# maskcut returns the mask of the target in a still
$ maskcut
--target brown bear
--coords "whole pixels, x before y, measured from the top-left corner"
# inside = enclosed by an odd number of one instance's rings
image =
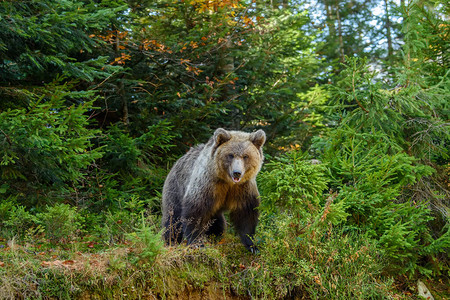
[[[206,144],[201,144],[193,148],[176,162],[167,177],[163,188],[162,207],[163,216],[162,223],[165,228],[164,238],[167,244],[180,243],[185,236],[189,245],[199,241],[200,236],[219,237],[224,232],[226,225],[223,213],[229,211],[231,220],[245,247],[252,252],[258,252],[253,242],[253,238],[258,220],[259,193],[257,188],[256,177],[261,168],[264,159],[262,147],[267,137],[262,129],[252,133],[248,133],[240,131],[228,131],[219,127]]]

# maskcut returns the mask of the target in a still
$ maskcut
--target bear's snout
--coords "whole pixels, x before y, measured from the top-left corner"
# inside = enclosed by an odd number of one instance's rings
[[[236,178],[240,178],[242,174],[240,171],[233,171],[233,177]]]
[[[244,173],[244,164],[242,160],[240,159],[234,159],[231,165],[231,170],[230,174],[232,178],[232,180],[236,183],[240,181],[241,180]]]

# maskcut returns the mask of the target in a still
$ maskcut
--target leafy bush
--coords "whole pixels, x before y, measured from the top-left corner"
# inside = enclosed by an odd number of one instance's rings
[[[426,266],[421,263],[424,256],[430,255],[434,257],[444,250],[444,248],[435,248],[433,253],[427,250],[427,246],[434,241],[430,233],[429,221],[433,220],[427,201],[416,202],[401,198],[405,191],[420,178],[431,175],[434,171],[431,167],[419,164],[415,158],[401,152],[384,142],[387,138],[384,133],[374,132],[369,134],[356,132],[347,127],[333,131],[327,141],[318,143],[327,145],[322,159],[329,163],[333,180],[330,184],[338,191],[334,201],[335,205],[340,205],[348,216],[342,227],[347,231],[362,234],[377,242],[389,264],[387,268],[398,272],[412,274],[419,271],[425,274],[430,274],[430,266]]]
[[[327,165],[334,163],[331,161],[323,163],[309,159],[307,154],[296,150],[288,152],[264,166],[268,169],[261,172],[258,179],[262,200],[261,208],[262,214],[258,238],[262,240],[261,260],[264,264],[264,268],[252,270],[252,279],[248,288],[261,298],[279,298],[306,293],[315,299],[331,299],[354,298],[363,299],[388,297],[388,287],[393,283],[388,280],[380,285],[376,278],[381,276],[386,260],[379,257],[384,253],[378,248],[381,244],[362,235],[358,231],[349,232],[349,221],[352,216],[351,212],[339,198],[339,192],[324,193],[330,183],[336,188],[336,180],[332,180]],[[268,268],[271,273],[264,273]]]
[[[96,159],[101,156],[100,150],[91,148],[91,140],[99,131],[87,129],[89,121],[85,113],[91,108],[92,102],[88,102],[78,105],[66,106],[65,98],[72,94],[68,90],[70,86],[58,86],[56,82],[46,88],[51,95],[47,100],[43,96],[36,98],[30,97],[30,104],[25,108],[4,111],[0,112],[0,173],[1,178],[8,188],[5,195],[14,195],[24,200],[22,203],[28,205],[33,204],[42,198],[53,198],[55,193],[62,195],[70,194],[73,185],[84,176],[83,170]]]
[[[10,238],[15,235],[20,236],[18,237],[23,237],[27,230],[35,224],[35,219],[33,215],[29,212],[27,210],[24,206],[18,205],[11,205],[11,202],[6,202],[0,205],[0,211],[5,208],[9,211],[7,212],[8,217],[4,219],[1,225],[2,229],[6,236]]]
[[[341,229],[322,228],[321,220],[300,230],[297,218],[288,212],[283,212],[271,217],[271,222],[262,221],[259,231],[259,235],[265,242],[261,249],[260,259],[256,265],[248,270],[249,274],[241,279],[243,285],[254,298],[272,299],[295,298],[307,295],[313,299],[381,299],[389,297],[389,287],[393,282],[387,278],[381,279],[385,262],[377,245],[361,235],[353,234],[347,234]]]
[[[286,153],[265,165],[266,170],[262,171],[258,176],[258,183],[262,199],[262,203],[260,209],[264,212],[270,214],[276,213],[280,208],[286,210],[295,215],[300,220],[313,216],[319,209],[319,204],[322,198],[322,194],[327,187],[328,179],[326,174],[327,170],[326,166],[317,161],[312,161],[308,159],[308,155],[297,150]]]
[[[147,202],[142,200],[137,196],[132,196],[128,199],[120,198],[116,200],[116,206],[105,212],[104,218],[104,222],[95,228],[95,232],[100,233],[100,238],[111,244],[118,242],[123,242],[129,233],[133,232],[140,223],[142,214],[145,212]]]
[[[172,143],[175,136],[171,131],[173,127],[168,121],[162,121],[154,125],[148,127],[140,136],[134,137],[130,136],[126,129],[119,126],[112,126],[99,141],[99,143],[105,153],[102,159],[98,161],[102,169],[97,174],[98,177],[102,176],[103,192],[109,207],[117,208],[116,198],[131,198],[130,191],[138,195],[142,199],[151,199],[157,195],[157,191],[161,190],[167,173],[164,157],[168,158],[167,152],[175,146]],[[157,205],[152,205],[153,210],[158,211]],[[104,201],[100,205],[105,206]]]
[[[442,217],[438,217],[438,222],[434,221],[437,213],[430,210],[437,207],[441,209],[447,205],[443,199],[449,193],[442,186],[443,177],[436,175],[439,165],[448,155],[447,143],[449,135],[443,120],[447,113],[444,102],[448,102],[448,90],[443,83],[449,81],[445,75],[439,83],[432,80],[433,74],[418,72],[419,63],[428,66],[429,62],[420,57],[410,60],[413,56],[419,54],[414,51],[423,46],[409,34],[405,49],[408,54],[406,65],[400,67],[401,71],[393,74],[392,79],[398,85],[390,90],[383,81],[378,80],[379,74],[371,69],[366,60],[355,58],[348,58],[340,80],[331,89],[332,96],[330,103],[339,114],[336,128],[327,131],[325,135],[316,138],[313,147],[323,160],[329,164],[333,180],[330,185],[339,192],[334,203],[340,203],[349,215],[345,227],[349,231],[360,232],[378,241],[390,263],[389,267],[397,272],[413,275],[418,271],[424,274],[430,274],[431,270],[438,272],[445,266],[445,258],[440,254],[446,252],[444,243],[435,243],[448,235],[448,229],[442,229]],[[427,260],[440,262],[434,265],[423,262]],[[409,15],[406,23],[411,22],[413,17]],[[404,73],[408,73],[409,77],[405,78]]]
[[[164,249],[164,243],[161,238],[162,232],[157,230],[155,225],[148,225],[148,220],[146,220],[142,214],[141,222],[142,221],[141,225],[137,228],[135,232],[129,234],[128,237],[132,240],[133,245],[137,252],[137,257],[134,261],[135,263],[139,261],[144,261],[145,264],[152,265],[157,255],[161,253]]]
[[[128,176],[132,175],[137,176],[147,171],[150,176],[151,172],[143,167],[153,167],[156,163],[161,163],[162,155],[166,153],[175,145],[170,144],[175,137],[172,133],[173,126],[167,121],[162,121],[154,125],[148,126],[143,134],[137,137],[130,136],[125,129],[115,126],[110,127],[106,135],[101,141],[100,145],[105,146],[105,155],[103,156],[104,164],[112,173],[119,173],[123,176]]]
[[[15,198],[11,197],[7,197],[9,198],[1,199],[0,204],[0,224],[1,224],[6,220],[8,220],[11,214],[11,210],[12,210],[16,203]]]
[[[77,208],[66,204],[58,204],[54,206],[46,206],[46,211],[36,215],[37,220],[44,226],[46,236],[53,242],[65,241],[69,241],[74,238],[81,229],[84,221],[84,218],[77,212]]]

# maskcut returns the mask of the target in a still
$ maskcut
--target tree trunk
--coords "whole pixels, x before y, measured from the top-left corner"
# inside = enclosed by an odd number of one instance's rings
[[[336,16],[338,24],[338,29],[339,47],[339,54],[340,62],[343,63],[345,59],[344,46],[342,32],[342,26],[339,11],[339,5],[340,4],[336,3]]]
[[[229,77],[229,74],[234,71],[234,57],[231,55],[230,50],[233,45],[231,36],[227,36],[227,40],[223,46],[220,50],[220,58],[217,71],[218,75],[225,78]],[[229,101],[232,96],[232,88],[230,84],[225,84],[222,88],[221,92],[220,101],[223,102]],[[239,129],[239,125],[242,118],[241,112],[237,108],[230,112],[234,115],[232,119],[232,129]]]
[[[385,8],[385,13],[386,19],[385,23],[386,29],[386,34],[388,46],[388,53],[387,60],[390,62],[392,60],[393,54],[392,36],[391,33],[391,24],[390,17],[389,13],[388,0],[384,0]]]
[[[118,90],[119,99],[121,100],[122,110],[122,121],[127,127],[129,124],[129,117],[128,106],[128,102],[125,96],[125,91],[123,82],[124,78],[124,75],[122,75],[117,86]],[[120,42],[119,31],[116,29],[115,51],[116,57],[120,57],[121,56],[120,49]]]
[[[332,5],[329,4],[329,1],[325,1],[325,6],[327,18],[327,25],[329,29],[329,33],[330,37],[334,37],[336,31],[334,21],[334,15],[332,11]]]

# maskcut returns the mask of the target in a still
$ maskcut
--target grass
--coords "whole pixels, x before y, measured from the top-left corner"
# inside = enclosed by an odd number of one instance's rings
[[[311,229],[300,236],[294,234],[295,228],[287,226],[277,233],[261,224],[259,240],[261,254],[255,255],[248,253],[234,235],[227,234],[221,242],[213,245],[207,244],[205,248],[195,249],[181,245],[177,247],[161,247],[155,239],[160,240],[160,235],[153,229],[153,238],[146,232],[116,245],[96,244],[88,237],[55,245],[39,237],[34,243],[18,242],[14,239],[0,239],[0,299],[188,299],[416,299],[415,281],[383,273],[383,260],[376,247],[355,236],[346,235],[339,231],[322,233]],[[433,282],[425,281],[436,299],[446,299],[449,295],[445,288],[449,281],[442,280]]]

